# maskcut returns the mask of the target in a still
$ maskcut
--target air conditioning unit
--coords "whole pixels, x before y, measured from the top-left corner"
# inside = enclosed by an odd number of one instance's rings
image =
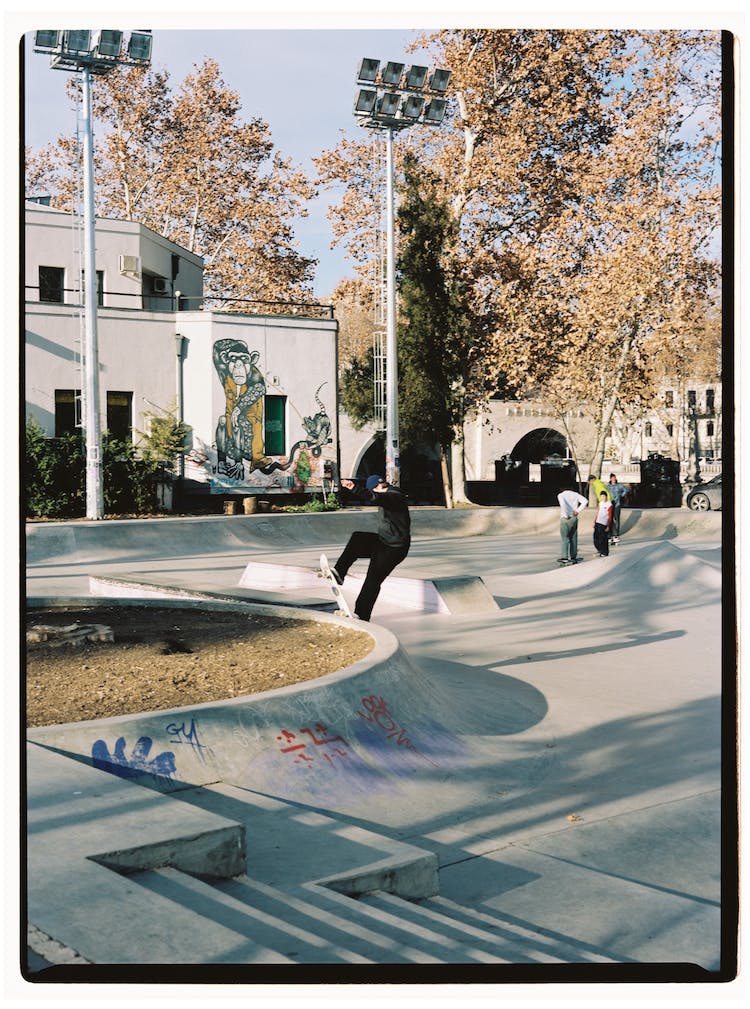
[[[132,274],[136,275],[140,273],[140,261],[138,256],[128,255],[119,255],[119,270],[120,274],[125,275]]]
[[[153,280],[153,292],[157,295],[165,295],[169,293],[169,283],[166,278],[154,277]]]

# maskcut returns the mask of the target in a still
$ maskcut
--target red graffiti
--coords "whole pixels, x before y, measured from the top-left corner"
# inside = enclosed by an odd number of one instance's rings
[[[399,727],[394,717],[389,710],[387,703],[382,696],[371,695],[362,699],[362,705],[367,714],[360,710],[356,712],[358,716],[382,729],[389,740],[395,740],[397,746],[401,746],[417,754],[430,763],[434,763],[422,754],[412,743],[405,728]]]
[[[308,742],[298,742],[296,734],[285,729],[276,737],[278,742],[288,744],[280,747],[280,752],[287,754],[296,754],[293,763],[308,767],[314,763],[315,757],[306,752]],[[341,736],[328,737],[328,728],[320,723],[316,723],[313,729],[301,728],[298,731],[300,735],[304,734],[308,736],[315,747],[331,746],[338,743],[347,749],[348,745]],[[333,764],[335,757],[344,758],[349,755],[348,750],[335,745],[331,751],[321,752],[323,757],[329,764]]]

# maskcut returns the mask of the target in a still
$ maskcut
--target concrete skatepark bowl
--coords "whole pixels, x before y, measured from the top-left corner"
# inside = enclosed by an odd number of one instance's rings
[[[176,979],[226,969],[234,980],[285,979],[305,975],[401,980],[421,976],[491,980],[553,980],[581,970],[605,980],[622,971],[633,980],[716,980],[732,972],[732,933],[721,905],[722,739],[722,602],[721,515],[673,510],[624,513],[622,544],[605,559],[591,560],[590,530],[582,521],[580,566],[556,568],[557,524],[553,509],[414,510],[414,546],[397,575],[387,581],[369,626],[375,649],[362,662],[316,681],[225,702],[31,730],[27,734],[29,975],[37,980],[119,978]],[[333,623],[330,592],[308,579],[322,549],[333,558],[351,530],[374,520],[364,511],[318,516],[257,516],[29,527],[27,580],[29,601],[51,604],[73,599],[247,608]],[[343,589],[353,601],[357,570]]]

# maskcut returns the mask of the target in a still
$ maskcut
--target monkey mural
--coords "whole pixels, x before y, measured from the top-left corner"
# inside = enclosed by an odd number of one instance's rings
[[[324,383],[319,386],[314,395],[318,411],[309,416],[300,416],[305,436],[292,446],[286,461],[272,460],[266,456],[263,429],[263,412],[266,387],[262,373],[256,366],[260,354],[256,351],[249,351],[246,342],[234,339],[218,340],[213,347],[213,362],[224,392],[224,412],[218,417],[215,435],[217,454],[216,472],[240,483],[247,480],[245,462],[249,463],[249,469],[266,477],[284,474],[289,486],[297,482],[305,486],[313,475],[314,463],[322,454],[323,446],[331,443],[331,420],[319,395]]]
[[[216,341],[213,348],[213,362],[225,392],[225,412],[217,419],[216,438],[219,471],[234,479],[244,479],[243,460],[247,460],[253,469],[260,468],[269,462],[264,453],[263,424],[263,397],[265,393],[265,383],[262,375],[256,366],[259,355],[257,351],[250,352],[243,341],[228,339]]]

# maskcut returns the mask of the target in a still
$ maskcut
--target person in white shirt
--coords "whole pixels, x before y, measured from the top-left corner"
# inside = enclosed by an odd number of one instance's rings
[[[594,526],[593,535],[594,546],[596,552],[599,557],[606,557],[609,553],[609,534],[612,522],[613,508],[613,503],[609,498],[606,490],[602,490],[599,496],[599,504]]]
[[[557,497],[560,508],[560,524],[561,556],[557,562],[564,565],[577,563],[578,529],[578,514],[588,506],[588,500],[579,493],[570,488],[562,491]]]

